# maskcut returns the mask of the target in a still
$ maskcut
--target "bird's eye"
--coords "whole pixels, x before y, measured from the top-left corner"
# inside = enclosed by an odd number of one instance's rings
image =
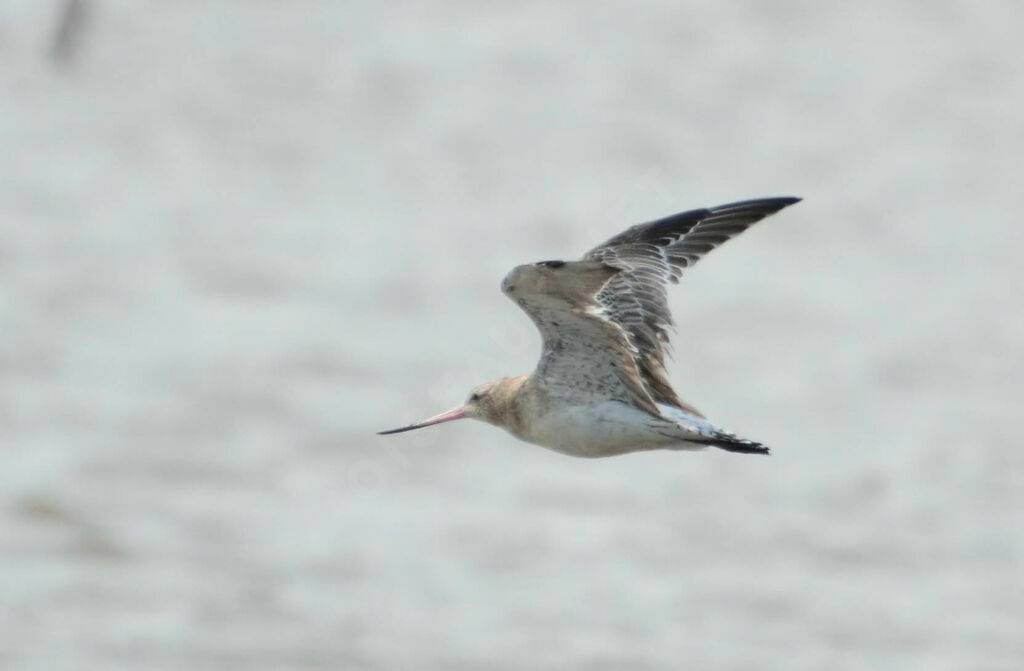
[[[551,260],[549,261],[544,261],[536,263],[536,265],[555,269],[560,268],[566,265],[565,261],[557,260]]]
[[[480,400],[481,396],[478,392],[474,392],[470,395],[469,400],[471,402],[475,402],[479,400]]]

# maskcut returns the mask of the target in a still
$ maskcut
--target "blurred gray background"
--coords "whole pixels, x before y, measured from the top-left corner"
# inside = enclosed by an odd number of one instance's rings
[[[1021,157],[1024,152],[1024,5],[1016,1],[547,3],[81,0],[68,19],[63,1],[5,0],[0,6],[0,661],[2,669],[864,669],[1014,671],[1024,668],[1024,501]],[[712,253],[670,296],[680,326],[671,376],[682,395],[725,426],[774,447],[773,457],[657,452],[589,462],[554,454],[472,421],[386,438],[373,433],[455,406],[477,382],[532,369],[540,342],[531,324],[498,290],[499,279],[516,263],[575,256],[629,225],[694,207],[775,194],[807,199]]]

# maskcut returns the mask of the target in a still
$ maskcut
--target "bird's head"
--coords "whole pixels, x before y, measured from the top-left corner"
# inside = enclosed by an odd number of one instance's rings
[[[511,378],[504,377],[479,385],[471,390],[464,404],[434,416],[401,428],[379,432],[379,435],[393,434],[464,418],[472,418],[498,426],[507,427],[510,421],[509,414],[514,395],[525,380],[525,376]]]

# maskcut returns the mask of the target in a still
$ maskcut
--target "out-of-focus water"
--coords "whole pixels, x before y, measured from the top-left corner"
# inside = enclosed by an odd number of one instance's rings
[[[889,669],[1011,671],[1024,668],[1024,502],[1021,157],[1024,152],[1024,10],[1019,2],[691,3],[600,4],[93,2],[73,54],[60,66],[48,60],[57,3],[8,1],[0,10],[0,664],[11,669]],[[628,225],[681,210],[751,197],[795,194],[807,199],[726,245],[690,272],[670,298],[680,326],[672,377],[682,395],[725,426],[774,447],[772,458],[663,452],[587,462],[548,452],[471,421],[384,439],[373,433],[455,406],[477,382],[531,370],[539,340],[528,320],[497,291],[501,276],[516,263],[574,256]]]

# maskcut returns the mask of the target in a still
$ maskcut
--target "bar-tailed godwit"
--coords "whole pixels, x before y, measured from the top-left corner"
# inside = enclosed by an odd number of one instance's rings
[[[467,417],[502,427],[517,438],[573,456],[600,457],[658,448],[692,450],[713,446],[732,452],[769,454],[769,447],[719,428],[676,394],[666,376],[665,351],[673,321],[667,304],[666,287],[707,253],[760,220],[800,200],[794,196],[745,201],[685,212],[629,228],[588,252],[579,261],[545,261],[516,267],[502,280],[502,291],[518,304],[537,325],[543,340],[541,358],[533,374],[501,378],[473,388],[465,404],[431,418],[380,434],[398,433]]]

